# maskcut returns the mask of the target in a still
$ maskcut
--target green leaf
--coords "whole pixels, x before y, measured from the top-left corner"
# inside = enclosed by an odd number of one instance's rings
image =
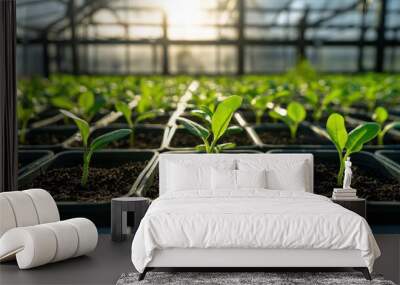
[[[208,113],[204,112],[204,111],[199,109],[195,109],[190,112],[192,115],[197,117],[205,121],[206,122],[211,123],[211,118]]]
[[[270,112],[269,110],[269,116],[272,118],[277,119],[281,119],[284,117],[276,111],[275,110],[271,110]]]
[[[195,148],[196,151],[205,152],[206,152],[206,148],[205,144],[200,144],[202,145],[197,145]]]
[[[145,120],[154,118],[161,114],[163,114],[163,111],[161,110],[152,110],[154,111],[150,111],[143,113],[136,117],[135,122],[136,125],[138,123]]]
[[[269,113],[270,117],[276,119],[280,120],[286,124],[286,125],[290,127],[292,124],[293,126],[293,121],[287,116],[285,116],[279,113],[275,110],[271,110]]]
[[[22,106],[22,104],[18,103],[17,106],[17,115],[19,120],[22,121],[27,121],[33,117],[34,113],[33,109]]]
[[[271,97],[270,97],[266,95],[259,95],[251,99],[250,103],[253,108],[257,109],[264,110],[267,108],[267,104],[271,101]]]
[[[60,110],[61,113],[66,116],[70,118],[74,121],[78,128],[79,128],[82,139],[83,145],[86,147],[88,143],[88,140],[90,131],[90,127],[88,123],[84,120],[78,117],[72,113],[66,110]]]
[[[243,130],[243,128],[239,126],[229,126],[226,131],[225,134],[228,135],[232,135],[241,133]]]
[[[323,98],[322,105],[325,106],[329,104],[331,102],[335,100],[340,100],[340,97],[342,93],[342,91],[338,89],[335,89]]]
[[[304,108],[300,103],[296,102],[291,102],[288,106],[287,110],[287,114],[289,118],[293,121],[297,123],[301,123],[306,117],[306,112]]]
[[[387,133],[390,129],[394,128],[398,129],[396,128],[400,128],[400,122],[398,121],[390,123],[387,125],[386,125],[382,131],[383,135]]]
[[[242,97],[235,95],[226,98],[223,102],[219,103],[214,114],[212,118],[212,130],[214,138],[213,138],[216,142],[225,132],[228,127],[232,117],[235,111],[241,106],[242,102]]]
[[[122,113],[129,126],[132,127],[133,125],[133,124],[131,116],[132,116],[132,111],[129,107],[129,105],[123,102],[116,102],[115,105],[116,110],[121,113]]]
[[[348,139],[348,135],[347,131],[345,127],[345,123],[344,118],[340,114],[334,113],[333,113],[328,118],[326,126],[327,132],[331,140],[334,144],[339,152],[341,153],[346,145],[346,143]]]
[[[180,117],[177,118],[177,119],[185,128],[187,130],[192,134],[203,139],[207,139],[207,138],[209,135],[209,131],[205,128],[199,124],[188,119]]]
[[[79,97],[78,102],[80,109],[82,109],[84,113],[87,113],[91,109],[95,102],[95,98],[93,93],[91,92],[83,92]]]
[[[314,106],[314,108],[318,105],[319,99],[319,97],[317,93],[313,91],[309,90],[311,91],[307,91],[304,96],[305,96],[307,100],[310,104]]]
[[[225,143],[217,145],[217,149],[218,148],[221,150],[232,149],[236,147],[236,144],[234,143]]]
[[[388,118],[389,115],[386,109],[382,107],[377,107],[374,112],[373,116],[373,120],[382,125]]]
[[[108,145],[110,143],[114,141],[118,140],[131,134],[133,130],[127,129],[121,129],[113,131],[112,131],[102,135],[96,138],[91,142],[90,147],[90,151],[93,152],[101,149]]]
[[[356,152],[361,151],[362,148],[364,144],[372,140],[376,137],[380,130],[379,124],[375,123],[366,123],[361,125],[354,129],[349,133],[347,142],[345,147],[348,154],[350,154]]]
[[[103,96],[98,96],[100,97],[96,98],[94,103],[87,112],[90,117],[92,117],[107,103]]]
[[[211,103],[211,107],[210,107],[203,105],[199,107],[199,109],[206,113],[210,118],[213,116],[214,109],[214,105],[212,104]]]
[[[74,102],[72,101],[68,98],[64,96],[58,96],[60,97],[55,97],[50,99],[51,103],[51,104],[57,108],[65,109],[70,110],[72,110],[75,106]]]

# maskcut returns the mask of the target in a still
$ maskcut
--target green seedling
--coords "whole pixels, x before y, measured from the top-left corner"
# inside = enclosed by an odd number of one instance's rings
[[[117,102],[116,104],[115,102],[115,107],[118,112],[122,113],[127,123],[132,131],[130,135],[130,147],[133,147],[135,143],[135,133],[137,125],[141,122],[148,119],[154,118],[163,113],[161,110],[156,110],[144,112],[139,114],[133,119],[133,113],[131,109],[127,103],[121,102]]]
[[[89,171],[89,167],[91,159],[95,151],[102,149],[112,142],[120,139],[131,134],[133,130],[127,129],[121,129],[109,132],[98,137],[92,139],[89,145],[90,133],[90,128],[89,123],[70,112],[66,110],[60,110],[61,113],[74,121],[80,132],[84,150],[83,159],[83,168],[81,182],[81,187],[86,187],[88,179]]]
[[[26,143],[26,135],[28,127],[29,122],[36,117],[37,114],[44,110],[47,103],[47,98],[44,96],[43,91],[45,87],[45,80],[35,77],[29,80],[21,80],[18,82],[17,97],[17,116],[19,131],[19,141],[22,145]]]
[[[328,108],[331,103],[339,98],[340,94],[337,89],[329,92],[326,83],[322,82],[311,82],[304,92],[303,91],[304,96],[307,101],[312,107],[312,117],[314,121],[319,121],[324,113]]]
[[[366,143],[374,139],[377,135],[380,129],[378,123],[366,123],[362,124],[355,128],[348,134],[345,125],[345,121],[342,115],[336,113],[332,113],[329,117],[326,124],[326,128],[328,136],[328,138],[332,141],[336,148],[338,153],[340,164],[339,172],[337,178],[337,185],[342,187],[344,170],[345,166],[345,162],[350,155],[357,152],[361,151],[365,143]]]
[[[82,86],[80,91],[82,91],[77,98],[77,100],[72,99],[73,97],[64,96],[62,95],[50,98],[51,103],[54,107],[70,111],[78,114],[84,118],[85,120],[90,122],[97,113],[106,103],[102,95],[96,98],[93,92],[89,91],[86,87]]]
[[[269,105],[272,101],[272,96],[264,95],[258,95],[256,96],[250,100],[250,105],[255,114],[256,122],[256,124],[261,124],[262,118],[269,106]]]
[[[372,117],[375,122],[378,123],[380,128],[378,133],[377,138],[378,145],[383,145],[384,136],[385,136],[388,131],[394,128],[400,128],[400,121],[395,121],[390,123],[386,125],[385,124],[389,116],[388,111],[383,107],[377,107],[374,112]]]
[[[276,109],[269,112],[270,116],[274,118],[278,119],[285,123],[288,127],[290,131],[291,138],[294,139],[296,138],[299,125],[304,121],[306,117],[306,113],[305,109],[300,103],[296,102],[291,102],[288,106],[286,110],[284,109]]]
[[[203,106],[198,109],[192,111],[192,113],[203,119],[203,125],[200,124],[188,119],[181,117],[177,119],[190,133],[200,138],[204,143],[195,147],[200,151],[204,151],[208,153],[218,153],[224,150],[233,148],[237,145],[233,143],[228,143],[218,144],[218,142],[224,135],[237,133],[243,130],[239,127],[235,126],[229,126],[234,113],[242,105],[242,97],[235,95],[228,97],[218,104],[216,108],[212,106],[211,107]]]

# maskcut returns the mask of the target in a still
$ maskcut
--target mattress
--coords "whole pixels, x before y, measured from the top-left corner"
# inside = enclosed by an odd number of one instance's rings
[[[367,267],[372,271],[374,260],[379,256],[380,252],[369,226],[365,219],[322,196],[305,192],[251,189],[218,195],[200,195],[195,191],[172,192],[164,194],[153,202],[145,216],[141,222],[132,244],[132,261],[136,269],[140,272],[152,261],[157,250],[171,249],[304,249],[345,250],[358,250]]]

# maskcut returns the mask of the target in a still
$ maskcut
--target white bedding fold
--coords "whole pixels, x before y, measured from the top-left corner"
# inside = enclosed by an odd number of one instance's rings
[[[355,249],[360,250],[367,267],[372,271],[374,260],[381,254],[367,222],[360,216],[332,202],[328,198],[310,193],[290,191],[273,191],[250,189],[223,193],[216,197],[203,192],[200,196],[197,191],[185,191],[178,194],[166,194],[154,201],[143,219],[134,238],[132,246],[132,261],[136,269],[141,273],[151,260],[155,249],[176,248],[254,248],[325,249]]]

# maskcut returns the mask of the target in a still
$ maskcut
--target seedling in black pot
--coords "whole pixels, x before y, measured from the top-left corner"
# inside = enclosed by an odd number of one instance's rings
[[[234,113],[242,105],[242,97],[235,95],[232,96],[228,97],[218,104],[216,108],[203,106],[196,110],[192,110],[192,114],[195,114],[204,121],[204,125],[195,122],[181,117],[177,119],[190,133],[202,139],[204,143],[195,147],[200,151],[204,151],[208,153],[220,153],[222,150],[234,148],[237,144],[233,143],[228,143],[218,144],[218,142],[224,135],[236,133],[240,132],[242,129],[237,126],[229,126]]]
[[[383,139],[387,132],[393,128],[400,128],[400,121],[395,121],[390,123],[386,125],[385,124],[389,116],[387,110],[383,107],[377,107],[374,112],[373,116],[373,120],[377,123],[378,123],[380,127],[379,132],[377,136],[377,139],[378,145],[383,145]]]
[[[131,134],[133,130],[127,129],[121,129],[112,131],[93,139],[89,145],[90,128],[89,124],[84,120],[78,117],[72,113],[68,111],[64,110],[59,111],[66,116],[74,121],[78,128],[81,136],[84,149],[83,160],[83,168],[81,182],[81,187],[86,187],[88,179],[90,161],[95,151],[102,149],[112,142],[120,139]]]
[[[270,116],[274,118],[278,119],[282,121],[288,126],[292,140],[296,138],[299,125],[304,121],[306,117],[306,113],[305,109],[300,103],[296,102],[291,102],[288,106],[286,110],[284,109],[276,109],[272,111],[270,111]]]

